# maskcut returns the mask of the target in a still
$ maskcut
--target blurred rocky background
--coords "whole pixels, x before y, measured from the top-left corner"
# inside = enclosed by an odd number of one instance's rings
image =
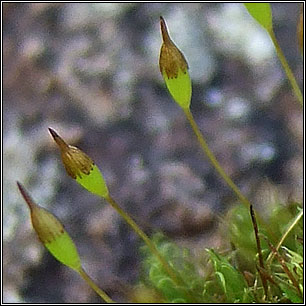
[[[196,250],[219,244],[218,236],[214,235],[219,219],[236,200],[204,156],[182,112],[169,96],[159,72],[158,60],[161,43],[159,16],[163,16],[168,24],[170,35],[184,53],[189,63],[193,86],[192,111],[212,150],[227,172],[254,204],[264,212],[273,200],[285,203],[288,199],[301,199],[303,190],[303,115],[287,81],[268,35],[248,14],[242,4],[220,3],[3,3],[3,226],[3,302],[52,303],[102,302],[94,292],[72,271],[56,262],[39,243],[31,227],[28,210],[16,187],[17,180],[23,184],[37,203],[50,210],[60,218],[77,244],[85,269],[114,300],[121,302],[127,301],[129,289],[138,282],[140,257],[138,249],[142,242],[106,203],[77,185],[65,172],[57,149],[48,132],[48,127],[55,129],[68,143],[78,146],[92,157],[103,172],[112,195],[134,218],[147,233],[151,234],[159,230],[178,243]],[[300,3],[272,3],[276,36],[301,87],[303,82],[303,61],[297,46],[296,30]]]

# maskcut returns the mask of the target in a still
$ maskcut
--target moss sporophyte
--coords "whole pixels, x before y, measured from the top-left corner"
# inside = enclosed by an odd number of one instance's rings
[[[173,42],[170,37],[168,33],[166,24],[163,18],[164,17],[160,17],[160,24],[163,42],[161,48],[160,52],[159,65],[161,73],[165,81],[167,87],[171,95],[176,102],[184,109],[189,108],[190,104],[192,91],[191,80],[188,71],[188,65],[186,59],[182,53]]]
[[[252,17],[266,30],[270,37],[273,43],[279,59],[287,76],[287,77],[291,84],[294,93],[299,103],[303,108],[303,96],[291,69],[285,57],[276,37],[273,29],[272,14],[271,5],[268,3],[244,3],[244,5]],[[299,19],[302,25],[303,24],[302,12]],[[303,26],[301,26],[301,34],[302,30]],[[302,6],[302,11],[303,13],[303,4]],[[300,36],[298,33],[298,40]]]
[[[162,44],[160,52],[159,64],[161,73],[164,79],[169,92],[175,101],[183,110],[196,136],[203,151],[210,161],[213,166],[241,201],[243,203],[248,207],[250,204],[247,198],[241,193],[239,189],[228,176],[218,162],[213,153],[209,148],[201,132],[196,123],[190,110],[190,106],[192,89],[191,80],[189,76],[187,62],[183,54],[176,46],[170,38],[167,29],[166,24],[162,16],[160,18],[160,24],[163,43]]]
[[[215,169],[233,191],[242,204],[250,208],[250,212],[240,205],[239,210],[235,209],[230,219],[228,233],[231,237],[231,243],[235,248],[235,253],[239,250],[239,261],[237,267],[231,263],[233,255],[224,257],[211,250],[207,252],[213,268],[204,278],[198,273],[197,268],[193,263],[186,259],[187,255],[180,255],[181,250],[177,247],[173,248],[168,242],[161,239],[149,238],[111,196],[102,174],[92,159],[78,148],[67,144],[53,129],[49,128],[50,133],[60,150],[61,156],[66,172],[84,188],[108,202],[143,240],[146,244],[145,252],[147,268],[145,277],[151,282],[150,288],[161,294],[161,302],[182,303],[195,303],[199,302],[220,303],[227,302],[231,303],[272,302],[278,301],[283,303],[289,300],[294,303],[302,303],[303,288],[302,284],[303,274],[303,245],[296,240],[303,235],[302,221],[303,209],[286,225],[285,231],[279,226],[282,214],[278,213],[274,215],[272,221],[267,224],[255,215],[251,204],[225,172],[208,146],[190,110],[190,106],[192,90],[191,81],[188,72],[188,64],[183,54],[170,39],[164,19],[160,16],[160,23],[162,39],[159,62],[160,70],[169,91],[175,101],[182,109],[202,149]],[[50,212],[36,204],[21,184],[17,182],[19,190],[30,210],[32,223],[40,241],[55,258],[78,273],[97,294],[108,303],[115,303],[104,291],[100,289],[86,273],[83,268],[76,246],[60,221]],[[273,33],[270,5],[267,3],[263,5],[250,3],[245,5],[254,18],[268,31],[273,41],[290,80],[290,72]],[[267,241],[271,249],[270,255],[265,259],[266,249],[263,243],[259,243],[262,235]],[[286,257],[282,258],[279,250],[285,246],[294,245],[294,250],[287,249]],[[303,17],[301,17],[298,33],[301,45],[303,37]],[[251,214],[256,241],[249,238],[254,237],[250,221],[249,212]],[[240,273],[239,262],[243,260],[247,261]],[[280,264],[276,265],[272,262],[274,258],[278,260]],[[246,282],[243,276],[247,274],[251,275]],[[250,259],[250,269],[244,270],[247,265]],[[300,97],[297,88],[293,86],[296,94]],[[290,211],[282,211],[286,217]],[[291,261],[287,260],[290,251]],[[257,273],[261,276],[261,284]],[[273,237],[273,244],[269,242]],[[199,269],[203,269],[202,264]],[[262,289],[262,285],[267,288]]]
[[[103,177],[100,171],[91,158],[86,154],[82,151],[76,147],[67,144],[53,129],[49,128],[50,133],[57,144],[60,150],[63,163],[66,170],[68,174],[87,190],[99,196],[107,197],[109,193],[107,186]]]
[[[17,182],[19,190],[30,210],[32,224],[34,229],[37,234],[40,241],[47,249],[58,261],[76,271],[98,295],[108,303],[115,303],[103,290],[101,290],[87,274],[82,267],[80,258],[76,247],[70,236],[60,221],[52,213],[36,204],[21,184]]]
[[[53,129],[49,128],[50,133],[60,149],[62,160],[67,173],[83,187],[89,191],[105,199],[124,219],[147,245],[152,253],[156,256],[168,274],[178,286],[184,283],[182,279],[181,279],[158,251],[156,247],[149,238],[139,227],[136,223],[117,203],[110,195],[104,179],[100,171],[91,158],[79,149],[66,143]]]
[[[23,187],[20,183],[17,183],[18,187],[30,210],[31,214],[31,218],[32,224],[40,240],[50,252],[54,257],[62,263],[77,271],[79,271],[81,267],[80,259],[76,248],[73,242],[61,223],[55,216],[45,209],[37,205]]]

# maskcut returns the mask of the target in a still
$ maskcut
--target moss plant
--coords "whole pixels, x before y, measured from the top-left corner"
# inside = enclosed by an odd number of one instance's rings
[[[188,71],[188,65],[186,60],[183,54],[172,41],[168,33],[167,27],[163,17],[160,17],[160,24],[162,37],[163,41],[160,52],[160,56],[159,63],[160,71],[165,81],[167,87],[174,100],[184,109],[189,109],[191,99],[192,91],[191,80]]]
[[[129,295],[132,302],[141,303],[303,303],[303,245],[301,241],[303,236],[303,210],[300,203],[293,202],[286,205],[275,204],[271,209],[270,214],[264,218],[256,213],[249,201],[225,172],[208,146],[190,111],[192,92],[192,84],[188,71],[188,64],[183,54],[170,38],[165,20],[160,16],[162,40],[159,62],[160,71],[170,94],[174,100],[182,109],[203,151],[213,166],[237,197],[239,204],[229,210],[223,221],[224,231],[225,250],[206,249],[197,257],[190,251],[175,244],[161,233],[157,233],[150,239],[139,227],[136,223],[118,204],[110,194],[105,180],[98,167],[90,157],[81,150],[66,143],[53,129],[48,128],[60,151],[62,160],[67,173],[80,185],[88,191],[107,201],[131,227],[145,243],[141,248],[142,259],[141,279]],[[106,303],[115,303],[104,291],[99,288],[83,269],[76,247],[61,223],[55,216],[35,203],[21,184],[17,183],[20,192],[30,209],[32,224],[40,240],[52,255],[63,264],[76,271]],[[280,49],[274,34],[270,4],[266,3],[246,3],[245,6],[254,19],[268,32],[275,46],[278,55],[299,102],[303,105],[303,98],[292,73]],[[298,30],[299,41],[302,49],[303,16],[301,15]]]
[[[170,38],[164,19],[160,17],[161,32],[163,41],[160,52],[160,58],[159,60],[160,70],[168,89],[174,100],[183,110],[204,153],[208,158],[212,165],[236,195],[241,202],[249,208],[250,203],[220,165],[212,151],[210,150],[204,137],[197,125],[190,110],[191,94],[191,81],[188,72],[188,65],[184,56],[180,50],[175,45]]]
[[[19,182],[17,182],[18,188],[29,208],[31,213],[32,224],[41,242],[56,259],[63,264],[76,271],[100,297],[108,303],[115,303],[103,290],[101,290],[87,274],[82,267],[79,255],[75,245],[67,232],[59,220],[51,213],[45,209],[37,205]]]
[[[154,256],[156,256],[163,268],[173,281],[178,285],[184,284],[183,278],[182,280],[159,252],[148,236],[143,232],[135,222],[118,204],[110,195],[104,179],[100,171],[91,158],[80,149],[67,144],[53,129],[49,128],[50,133],[60,149],[62,160],[67,173],[83,187],[90,192],[101,197],[106,200],[133,229],[138,236],[144,241]]]
[[[180,248],[160,234],[156,234],[153,239],[159,250],[178,272],[186,279],[187,288],[193,297],[192,302],[213,303],[282,303],[290,302],[299,303],[303,301],[303,244],[298,238],[303,236],[303,223],[300,202],[286,206],[277,205],[267,218],[267,224],[275,229],[273,237],[269,235],[266,227],[255,219],[256,226],[258,230],[256,236],[250,212],[246,207],[239,205],[232,208],[224,221],[225,230],[221,230],[225,240],[229,241],[233,249],[221,252],[211,249],[206,250],[206,262],[204,266],[198,258],[193,258],[188,250]],[[185,296],[183,288],[174,285],[165,274],[156,260],[144,246],[142,250],[144,257],[142,279],[141,285],[151,290],[158,292],[155,302],[182,303],[190,302]],[[282,241],[282,247],[277,250],[272,241]],[[256,237],[260,240],[261,264],[258,257],[258,244]],[[287,216],[285,224],[279,222],[281,216]],[[266,288],[264,288],[262,279],[264,279]]]
[[[289,81],[293,89],[293,91],[299,103],[303,108],[303,96],[301,91],[292,72],[288,63],[278,42],[273,29],[272,16],[271,8],[269,3],[245,3],[245,6],[251,15],[268,33],[275,47],[277,55],[281,63]],[[303,23],[303,16],[301,12],[300,23]],[[300,26],[300,30],[297,31],[302,33],[303,26]]]
[[[148,286],[148,288],[154,288],[165,301],[172,303],[190,303],[201,302],[201,290],[203,281],[193,261],[189,249],[182,249],[173,243],[167,240],[165,236],[161,233],[156,233],[153,238],[153,241],[157,248],[176,271],[185,281],[185,287],[177,286],[167,275],[158,261],[151,254],[146,246],[141,248],[141,252],[144,258],[143,267],[143,274],[144,284]],[[188,297],[185,292],[190,292]]]

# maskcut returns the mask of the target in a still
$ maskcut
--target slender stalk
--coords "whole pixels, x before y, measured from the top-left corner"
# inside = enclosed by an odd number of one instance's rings
[[[124,219],[133,229],[144,241],[149,248],[152,253],[153,254],[157,257],[160,262],[165,270],[173,280],[178,286],[185,286],[183,280],[179,277],[175,271],[168,263],[165,259],[159,252],[156,247],[149,238],[138,226],[132,218],[123,210],[120,207],[113,198],[109,195],[104,199],[124,218]]]
[[[252,205],[250,205],[250,213],[253,225],[256,242],[257,246],[259,261],[260,268],[263,270],[265,270],[264,263],[263,259],[261,246],[259,236],[258,227],[254,211]],[[259,269],[259,273],[261,278],[265,293],[266,297],[268,297],[268,292],[267,281],[265,276]]]
[[[277,40],[274,32],[272,28],[272,30],[268,32],[272,41],[274,45],[279,59],[284,69],[288,79],[290,82],[297,99],[303,109],[303,96],[295,78],[284,55]]]
[[[303,210],[301,210],[297,216],[296,216],[283,235],[275,248],[276,252],[277,252],[283,243],[284,241],[292,230],[296,225],[302,217],[303,215]],[[271,252],[268,257],[267,260],[267,265],[269,266],[273,260],[275,255],[275,253],[273,252]]]
[[[94,291],[104,300],[108,303],[115,303],[103,290],[98,287],[95,283],[83,269],[81,266],[80,270],[77,271],[80,275]]]
[[[272,244],[268,241],[267,241],[270,248],[275,255],[277,259],[281,265],[284,271],[288,276],[294,286],[297,290],[300,296],[302,296],[302,293],[299,287],[298,281],[295,278],[287,266],[285,261],[284,259],[278,252]]]
[[[241,202],[249,209],[250,205],[251,205],[248,199],[243,195],[239,189],[235,184],[225,172],[222,167],[217,160],[212,152],[209,148],[204,138],[197,125],[189,108],[184,108],[186,109],[183,109],[188,120],[199,142],[204,153],[206,154],[210,161],[213,166],[233,191]]]

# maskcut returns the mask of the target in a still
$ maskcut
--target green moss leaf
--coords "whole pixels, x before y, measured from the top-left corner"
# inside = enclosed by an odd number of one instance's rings
[[[179,298],[181,298],[182,293],[173,282],[170,278],[166,277],[160,279],[156,285],[156,286],[163,294],[167,299],[171,301],[171,300]]]
[[[152,240],[158,250],[181,278],[184,279],[185,287],[176,285],[170,278],[155,256],[151,253],[147,246],[143,246],[141,250],[144,257],[143,266],[145,274],[143,275],[147,277],[146,281],[165,297],[168,302],[172,302],[178,299],[187,301],[188,302],[196,302],[202,300],[203,280],[199,274],[192,261],[192,256],[188,250],[179,247],[174,243],[167,240],[163,235],[158,233],[153,236]],[[185,293],[189,292],[193,299]]]
[[[303,298],[298,295],[296,289],[289,285],[290,284],[283,283],[279,283],[280,288],[284,291],[283,292],[284,296],[288,299],[293,303],[303,303]]]
[[[269,32],[272,30],[272,15],[271,8],[269,3],[244,3],[245,6],[248,11],[253,18],[263,27]]]
[[[237,270],[223,257],[212,250],[207,250],[209,254],[215,270],[216,275],[218,278],[219,283],[227,298],[227,302],[235,302],[240,301],[240,302],[244,299],[245,293],[245,288],[247,288],[246,282],[241,273]]]
[[[216,275],[218,279],[222,289],[225,294],[227,294],[226,285],[225,279],[223,274],[222,273],[217,271],[215,274]]]

